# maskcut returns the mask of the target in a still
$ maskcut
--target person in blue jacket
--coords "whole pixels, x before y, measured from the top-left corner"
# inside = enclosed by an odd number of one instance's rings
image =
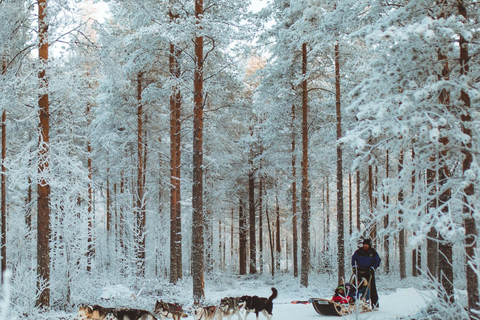
[[[370,291],[370,296],[372,308],[374,309],[379,307],[378,301],[378,297],[375,280],[375,270],[379,267],[381,260],[378,254],[374,248],[372,248],[370,239],[364,239],[362,247],[356,250],[352,257],[352,261],[353,273],[357,274],[357,272],[364,274],[366,273],[371,274]]]

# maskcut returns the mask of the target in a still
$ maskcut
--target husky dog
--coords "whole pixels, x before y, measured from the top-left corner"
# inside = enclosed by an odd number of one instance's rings
[[[115,311],[115,309],[113,308],[105,308],[98,305],[94,305],[90,306],[86,305],[80,305],[79,307],[78,316],[78,320],[85,320],[89,319],[102,320],[106,319],[107,315]]]
[[[256,296],[243,296],[239,298],[238,303],[240,307],[244,307],[246,311],[245,320],[250,312],[255,312],[257,320],[258,320],[260,310],[268,320],[271,320],[272,316],[273,304],[273,299],[277,298],[278,292],[276,289],[272,287],[272,294],[269,298],[265,298]]]
[[[116,309],[112,312],[108,314],[105,320],[156,320],[156,319],[153,314],[148,311],[144,310],[123,308],[119,309]]]
[[[230,320],[233,315],[236,314],[240,320],[242,320],[242,318],[240,314],[240,309],[238,303],[239,297],[224,297],[226,298],[222,298],[220,303],[219,310],[218,312],[221,313],[222,317],[226,317]]]
[[[192,310],[194,318],[194,319],[199,320],[214,320],[212,319],[222,320],[222,317],[221,312],[218,312],[218,307],[214,306],[202,306],[198,303],[194,303]]]
[[[156,301],[156,303],[154,311],[155,314],[160,314],[161,319],[167,318],[171,318],[174,320],[179,320],[183,317],[186,317],[186,314],[184,314],[183,310],[178,304],[174,303],[168,303],[161,300],[160,301]]]

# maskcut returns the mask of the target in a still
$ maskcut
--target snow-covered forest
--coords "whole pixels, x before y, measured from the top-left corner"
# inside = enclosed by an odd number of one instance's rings
[[[416,319],[480,319],[477,241],[479,213],[480,91],[480,2],[473,0],[269,0],[252,5],[251,0],[0,0],[0,111],[1,115],[0,254],[3,290],[0,295],[0,319],[58,319],[57,312],[75,316],[80,303],[100,304],[102,287],[121,285],[131,290],[124,295],[137,296],[137,307],[149,299],[208,300],[207,290],[227,278],[226,286],[235,286],[235,279],[267,281],[266,288],[283,278],[309,291],[325,278],[334,286],[351,275],[351,255],[365,237],[371,239],[382,260],[378,273],[383,281],[410,288],[434,290],[434,297]]]

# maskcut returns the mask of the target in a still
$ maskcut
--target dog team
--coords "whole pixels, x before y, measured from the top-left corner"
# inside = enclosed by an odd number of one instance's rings
[[[272,287],[272,292],[271,296],[267,298],[255,296],[228,297],[222,298],[218,306],[203,306],[198,303],[194,303],[192,309],[192,314],[195,320],[222,320],[225,318],[230,320],[233,315],[237,315],[238,319],[242,320],[247,320],[248,313],[254,312],[256,315],[256,320],[258,320],[260,312],[269,320],[272,318],[273,304],[273,300],[278,296],[278,291]],[[86,305],[80,305],[78,313],[78,320],[156,320],[158,315],[163,320],[166,318],[170,318],[174,320],[179,320],[183,317],[188,317],[181,306],[175,303],[169,303],[161,300],[156,302],[153,313],[143,310],[124,308],[107,308],[97,305],[88,306]],[[245,318],[243,319],[240,313],[241,310],[245,310]]]

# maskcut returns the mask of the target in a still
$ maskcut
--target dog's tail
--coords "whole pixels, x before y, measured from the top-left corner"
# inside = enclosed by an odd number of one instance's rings
[[[278,292],[276,288],[272,287],[271,289],[272,291],[272,295],[267,299],[270,301],[271,301],[276,298],[277,298],[278,294]]]

